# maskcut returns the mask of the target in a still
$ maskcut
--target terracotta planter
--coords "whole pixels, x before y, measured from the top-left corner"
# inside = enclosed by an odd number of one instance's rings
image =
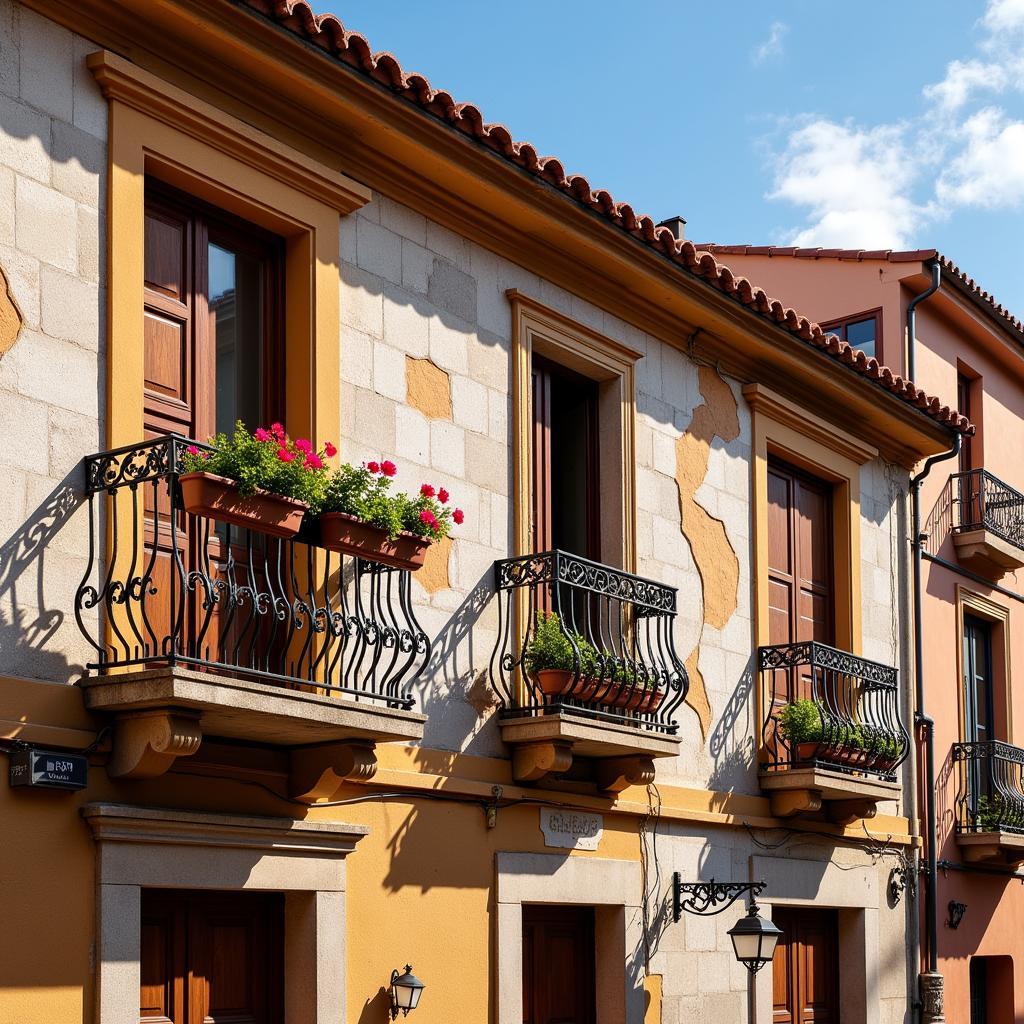
[[[294,536],[299,529],[308,506],[303,502],[280,495],[260,490],[249,496],[240,495],[237,482],[208,472],[195,472],[182,475],[179,480],[184,506],[187,512],[244,527],[277,537],[286,538]]]
[[[621,708],[638,713],[649,713],[657,710],[664,698],[664,692],[656,689],[641,689],[628,684],[616,683],[609,690],[607,695],[602,702],[616,708]]]
[[[830,747],[818,741],[798,742],[796,749],[798,761],[803,762],[811,761],[816,759],[851,766],[859,765],[867,759],[864,750],[853,748]]]
[[[573,687],[573,672],[560,669],[542,669],[533,674],[537,684],[546,696],[566,696],[578,700],[588,700],[592,698],[597,688],[597,684],[595,680],[582,677],[577,679]]]
[[[320,544],[328,549],[349,554],[396,568],[414,571],[422,566],[432,540],[402,531],[393,541],[384,530],[361,521],[345,513],[323,513],[319,518]]]

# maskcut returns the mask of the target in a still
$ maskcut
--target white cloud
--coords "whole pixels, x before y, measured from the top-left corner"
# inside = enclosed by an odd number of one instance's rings
[[[945,78],[941,82],[926,86],[923,91],[926,98],[937,104],[941,108],[948,111],[956,111],[965,105],[972,97],[973,93],[985,90],[999,92],[1005,88],[1009,79],[1009,69],[1000,62],[984,62],[974,59],[966,61],[954,60],[947,66]]]
[[[786,150],[780,158],[774,191],[769,196],[809,207],[810,224],[790,237],[789,244],[835,246],[859,248],[900,248],[906,246],[924,211],[908,198],[915,166],[906,149],[903,125],[886,125],[868,129],[816,118],[790,134]]]
[[[789,26],[780,21],[775,21],[770,25],[768,37],[753,50],[752,60],[755,65],[761,64],[772,58],[781,56],[784,49],[784,39],[789,31]]]
[[[1024,29],[1024,0],[991,0],[980,22],[994,35],[1006,32],[1013,32]]]
[[[968,118],[959,131],[963,147],[940,176],[936,186],[939,202],[948,207],[964,205],[993,209],[1015,207],[1024,202],[1024,122],[1010,119],[1000,110],[987,107]]]
[[[990,0],[978,24],[980,34],[975,53],[948,63],[943,80],[923,87],[928,109],[919,119],[867,126],[805,116],[791,125],[784,149],[776,158],[774,189],[768,195],[806,209],[806,222],[792,232],[791,244],[854,247],[908,247],[920,243],[920,229],[960,208],[1009,209],[1024,205],[1024,121],[1000,106],[979,107],[980,102],[1016,103],[1024,92],[1024,0]]]

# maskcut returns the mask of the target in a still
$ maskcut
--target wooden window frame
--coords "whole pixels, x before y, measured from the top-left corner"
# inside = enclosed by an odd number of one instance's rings
[[[602,515],[600,545],[602,562],[632,572],[636,566],[635,364],[644,354],[600,334],[513,288],[506,292],[512,311],[512,370],[513,552],[519,556],[532,554],[532,497],[533,429],[531,368],[534,353],[598,382],[598,457]],[[606,512],[616,507],[622,510],[618,521]]]
[[[966,614],[985,621],[991,625],[991,649],[992,693],[995,716],[992,728],[1002,741],[1013,744],[1013,721],[1010,615],[1009,608],[999,604],[961,584],[956,585],[956,655],[958,707],[958,732],[961,743],[967,741],[965,696],[963,684],[964,664],[963,640]]]
[[[836,328],[846,328],[849,324],[859,322],[871,318],[875,319],[876,325],[875,358],[880,365],[885,365],[884,357],[885,351],[883,337],[883,307],[878,307],[857,313],[844,316],[819,325],[827,332],[836,333]]]
[[[339,218],[366,204],[373,196],[368,188],[106,50],[89,55],[87,63],[109,103],[108,285],[107,440],[112,448],[142,440],[142,308],[144,192],[147,178],[155,179],[283,239],[285,304],[284,349],[288,367],[285,401],[292,432],[317,438],[334,437],[340,428],[340,245]]]

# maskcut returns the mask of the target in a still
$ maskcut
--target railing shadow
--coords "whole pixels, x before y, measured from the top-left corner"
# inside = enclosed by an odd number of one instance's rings
[[[64,682],[83,672],[83,665],[68,658],[67,651],[80,646],[69,636],[67,643],[56,643],[67,622],[67,615],[63,608],[49,607],[48,580],[56,574],[47,574],[47,560],[56,538],[82,502],[81,492],[70,482],[80,474],[77,468],[64,478],[28,516],[24,522],[0,547],[0,655],[6,674]],[[70,597],[73,587],[65,596]]]
[[[706,784],[710,790],[717,792],[733,792],[745,781],[749,781],[749,774],[756,762],[756,744],[755,737],[758,731],[756,720],[756,708],[753,703],[755,675],[753,658],[751,658],[713,729],[708,742],[708,748],[715,764]],[[737,733],[737,724],[742,722],[740,727]]]

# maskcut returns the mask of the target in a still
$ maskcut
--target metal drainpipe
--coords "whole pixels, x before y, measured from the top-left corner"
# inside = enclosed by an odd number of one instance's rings
[[[962,437],[957,433],[953,448],[949,452],[929,458],[921,471],[911,482],[913,530],[912,539],[913,561],[914,652],[916,695],[915,725],[923,730],[925,750],[925,838],[927,855],[925,905],[925,940],[930,986],[942,982],[937,977],[937,946],[938,922],[936,897],[937,875],[934,738],[934,721],[926,714],[923,668],[922,585],[922,546],[920,500],[921,484],[935,463],[952,458],[959,454]],[[931,263],[931,284],[926,290],[911,298],[906,309],[907,355],[907,377],[913,382],[916,377],[916,307],[936,292],[941,285],[941,266],[937,257]],[[915,958],[919,958],[920,940],[920,917],[915,913]],[[918,1019],[923,1021],[925,1008],[923,998],[917,1003]],[[924,997],[924,976],[919,981],[919,997]],[[914,773],[919,784],[921,772]]]
[[[937,258],[931,262],[932,278],[932,283],[925,291],[913,297],[908,304],[906,312],[907,347],[907,378],[911,381],[916,380],[916,339],[915,330],[917,305],[928,298],[938,290],[941,284],[941,266]]]
[[[920,494],[922,482],[935,464],[958,457],[963,437],[957,433],[953,445],[949,451],[930,457],[921,471],[911,481],[913,527],[913,598],[914,620],[914,658],[916,693],[915,724],[923,729],[925,746],[925,791],[926,823],[925,836],[927,857],[925,907],[925,931],[928,971],[933,974],[937,973],[937,945],[938,923],[936,896],[937,876],[934,722],[925,712],[925,694],[923,664],[922,591],[922,544]]]

